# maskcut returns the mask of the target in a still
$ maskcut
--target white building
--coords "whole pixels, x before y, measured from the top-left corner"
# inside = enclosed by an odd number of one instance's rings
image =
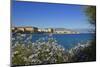
[[[51,28],[38,28],[38,32],[46,32],[49,33],[47,32],[52,33],[53,31],[53,29]]]

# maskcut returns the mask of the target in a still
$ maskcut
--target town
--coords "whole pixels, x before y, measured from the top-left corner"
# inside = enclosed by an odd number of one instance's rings
[[[19,26],[21,27],[12,27],[12,32],[26,33],[47,33],[60,34],[79,34],[79,32],[75,31],[70,30],[72,29],[60,28],[41,28],[29,26],[23,26],[25,27]]]

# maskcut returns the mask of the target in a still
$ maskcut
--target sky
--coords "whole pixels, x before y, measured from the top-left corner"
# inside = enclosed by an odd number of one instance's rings
[[[85,6],[80,5],[64,4],[57,4],[51,3],[53,4],[48,3],[34,2],[29,2],[17,1],[13,1],[12,5],[11,9],[12,7],[12,13],[11,11],[12,17],[12,25],[15,26],[32,26],[42,28],[61,28],[76,29],[89,29],[90,27],[90,25],[84,12],[83,7]]]

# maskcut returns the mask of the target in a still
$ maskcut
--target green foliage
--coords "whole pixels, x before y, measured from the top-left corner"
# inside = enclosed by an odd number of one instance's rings
[[[66,60],[64,54],[65,56],[65,52],[63,47],[59,46],[58,47],[58,43],[56,43],[56,40],[52,38],[48,38],[48,40],[46,41],[44,41],[44,38],[38,40],[34,43],[30,42],[31,43],[23,43],[25,42],[21,40],[23,40],[23,37],[19,38],[20,35],[18,35],[18,39],[15,44],[18,44],[16,45],[11,49],[13,50],[12,55],[12,64],[15,65],[22,65],[37,64],[45,64],[50,63],[48,64],[53,63],[57,63],[66,62],[69,60]],[[31,39],[27,40],[28,41]]]
[[[85,8],[85,12],[88,17],[90,23],[92,24],[96,24],[96,6],[89,6]]]
[[[95,36],[94,36],[94,40],[92,40],[91,45],[86,48],[84,48],[84,50],[81,52],[87,55],[88,58],[88,61],[93,61],[94,60],[95,61],[96,60],[96,41],[95,41]],[[95,25],[96,25],[96,6],[89,6],[85,8],[85,12],[89,20],[90,24],[94,25],[95,28]],[[95,30],[93,30],[95,32]],[[95,34],[94,34],[95,35]]]
[[[84,48],[84,50],[82,52],[87,55],[88,59],[87,61],[95,61],[96,59],[96,45],[95,40],[91,42],[91,45],[86,48]]]
[[[14,44],[12,48],[12,62],[13,66],[20,65],[24,65],[39,64],[50,64],[54,63],[73,62],[87,61],[91,61],[95,60],[95,54],[96,56],[95,51],[95,42],[93,42],[90,44],[91,43],[87,44],[91,46],[85,47],[88,45],[84,45],[82,48],[81,45],[75,47],[78,47],[74,49],[74,48],[67,50],[66,50],[61,46],[60,46],[54,38],[45,38],[47,39],[46,41],[43,37],[41,40],[41,38],[35,42],[34,43],[30,42],[31,38],[31,37],[30,35],[27,39],[26,37],[26,40],[22,40],[24,39],[24,35],[18,34],[18,37],[15,39],[18,40],[14,43],[12,44]]]
[[[95,61],[96,59],[96,48],[95,41],[92,41],[88,44],[90,45],[87,45],[84,47],[81,46],[77,48],[73,49],[72,50],[71,54],[69,55],[73,55],[71,57],[71,62],[82,62]]]

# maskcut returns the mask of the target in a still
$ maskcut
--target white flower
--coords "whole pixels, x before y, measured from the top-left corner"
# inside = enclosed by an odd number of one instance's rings
[[[20,52],[16,51],[15,50],[14,54],[18,54]]]

